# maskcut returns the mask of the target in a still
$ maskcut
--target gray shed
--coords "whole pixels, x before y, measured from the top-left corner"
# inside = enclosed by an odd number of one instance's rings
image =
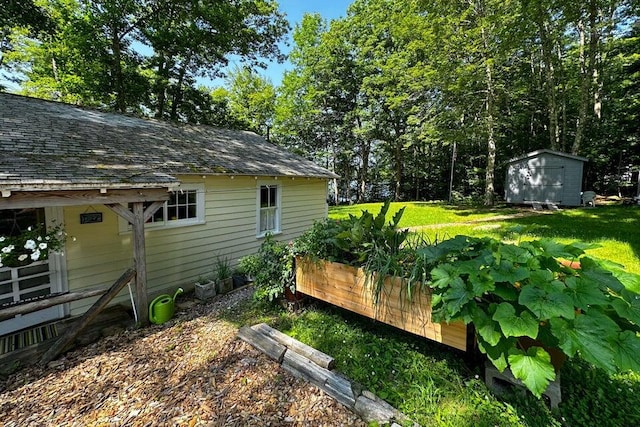
[[[507,164],[505,188],[505,199],[507,203],[524,204],[536,202],[549,203],[567,206],[580,206],[581,200],[583,166],[587,159],[582,157],[546,149],[541,149],[511,160]]]

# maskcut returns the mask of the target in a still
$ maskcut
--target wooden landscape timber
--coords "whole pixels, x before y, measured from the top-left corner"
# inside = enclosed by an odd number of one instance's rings
[[[331,369],[319,365],[316,360],[325,365],[333,367],[334,363],[333,358],[262,323],[251,327],[243,326],[237,336],[280,363],[283,369],[295,377],[300,378],[311,383],[370,423],[389,424],[395,421],[406,421],[407,417],[385,401]],[[279,341],[287,342],[285,346]],[[306,356],[310,355],[313,359]]]
[[[428,291],[414,286],[410,301],[407,295],[400,278],[390,277],[386,279],[384,288],[380,294],[377,303],[375,303],[373,290],[368,286],[365,272],[361,269],[339,263],[324,261],[314,261],[298,257],[296,261],[296,292],[300,292],[329,303],[370,318],[460,350],[466,351],[470,349],[468,328],[460,321],[452,324],[431,322],[431,297]]]

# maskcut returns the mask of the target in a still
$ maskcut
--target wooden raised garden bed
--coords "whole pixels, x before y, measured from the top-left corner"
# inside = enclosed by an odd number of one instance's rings
[[[467,327],[461,322],[449,324],[432,323],[431,318],[431,299],[429,291],[416,289],[410,302],[401,286],[401,279],[390,277],[386,280],[385,286],[379,297],[378,303],[374,305],[374,293],[366,283],[366,275],[362,269],[334,262],[320,261],[316,262],[303,258],[296,258],[296,291],[303,293],[345,309],[455,348],[466,351],[468,347],[468,338]]]

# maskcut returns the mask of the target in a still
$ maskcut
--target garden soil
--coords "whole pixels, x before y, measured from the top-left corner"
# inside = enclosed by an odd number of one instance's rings
[[[207,304],[194,304],[179,310],[175,318],[166,324],[128,330],[106,337],[95,343],[69,352],[44,368],[31,367],[20,370],[0,380],[0,424],[7,426],[302,426],[365,426],[358,417],[316,388],[284,372],[279,365],[236,337],[238,327],[219,317],[222,310],[232,310],[240,301],[251,297],[252,288],[245,288],[219,298]]]

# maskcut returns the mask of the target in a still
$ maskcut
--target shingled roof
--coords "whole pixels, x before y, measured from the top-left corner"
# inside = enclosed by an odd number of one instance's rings
[[[236,175],[334,178],[333,173],[305,159],[268,142],[253,132],[225,130],[203,125],[178,125],[155,120],[135,118],[123,115],[98,111],[65,104],[4,93],[0,93],[0,188],[13,191],[26,190],[116,188],[138,188],[176,185],[179,181],[175,175],[195,174],[200,175]]]

